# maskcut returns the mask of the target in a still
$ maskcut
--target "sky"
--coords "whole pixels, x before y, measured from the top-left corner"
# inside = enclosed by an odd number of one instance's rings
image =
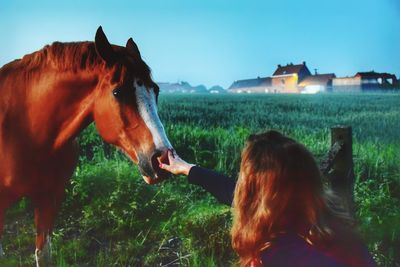
[[[333,72],[338,76],[350,76],[359,71],[374,71],[394,73],[400,76],[400,0],[240,0],[137,0],[89,1],[73,0],[65,1],[43,0],[0,0],[0,67],[10,61],[37,50],[54,41],[93,41],[96,30],[100,24],[112,44],[125,45],[129,37],[133,38],[138,45],[143,58],[152,69],[154,80],[160,82],[173,82],[186,81],[194,85],[203,84],[207,86],[220,85],[227,89],[234,80],[270,76],[278,64],[299,63],[305,61],[312,72],[317,68],[319,73]]]

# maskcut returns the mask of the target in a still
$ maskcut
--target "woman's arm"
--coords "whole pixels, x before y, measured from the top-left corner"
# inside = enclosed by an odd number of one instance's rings
[[[235,180],[229,177],[211,170],[196,166],[193,166],[190,170],[188,177],[189,183],[195,184],[200,186],[213,195],[220,202],[227,205],[231,206],[233,201],[233,197],[236,184]]]
[[[231,206],[233,200],[233,196],[236,184],[235,180],[225,175],[220,174],[211,170],[196,166],[192,164],[186,162],[173,152],[171,151],[168,152],[169,164],[160,163],[160,168],[170,172],[176,175],[182,174],[188,176],[189,183],[195,184],[200,186],[217,198],[218,201],[224,204]]]

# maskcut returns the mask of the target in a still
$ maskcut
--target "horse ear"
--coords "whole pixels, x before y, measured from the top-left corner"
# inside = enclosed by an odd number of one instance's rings
[[[98,54],[102,59],[106,61],[106,63],[111,64],[115,62],[116,60],[116,56],[114,51],[106,36],[103,31],[101,26],[100,25],[96,32],[95,39],[95,47]]]
[[[136,57],[141,58],[140,52],[137,45],[136,44],[131,37],[127,42],[126,47],[127,51],[133,56]]]

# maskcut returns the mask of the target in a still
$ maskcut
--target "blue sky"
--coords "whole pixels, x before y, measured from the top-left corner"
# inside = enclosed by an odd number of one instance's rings
[[[140,49],[143,57],[153,70],[153,76],[156,81],[187,81],[194,85],[203,84],[210,86],[217,84],[227,87],[235,80],[240,79],[271,75],[277,64],[306,62],[312,72],[316,67],[320,73],[333,72],[338,76],[352,75],[356,72],[373,70],[393,73],[400,76],[400,0],[283,0],[277,1],[263,0],[199,0],[195,1],[183,0],[148,0],[136,1],[132,0],[94,1],[43,1],[0,0],[0,65],[39,49],[45,45],[54,41],[68,41],[93,40],[97,27],[101,24],[110,41],[115,44],[124,45],[129,37],[133,37]]]

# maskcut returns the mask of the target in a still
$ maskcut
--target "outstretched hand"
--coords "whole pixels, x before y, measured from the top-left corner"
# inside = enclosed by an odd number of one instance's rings
[[[188,163],[180,158],[173,150],[169,150],[168,152],[168,156],[169,164],[166,164],[159,161],[159,166],[160,168],[169,172],[175,175],[180,175],[180,174],[184,175],[188,175],[191,168],[196,165]]]

